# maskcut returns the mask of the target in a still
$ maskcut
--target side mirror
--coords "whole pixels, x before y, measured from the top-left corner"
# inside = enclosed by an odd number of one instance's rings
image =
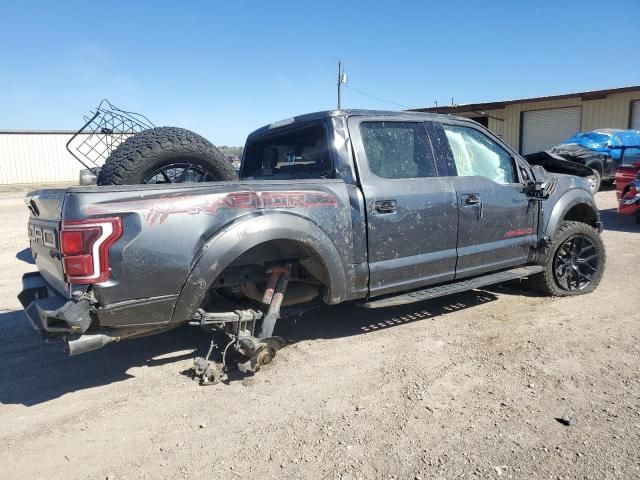
[[[536,197],[541,198],[548,198],[549,194],[549,188],[552,181],[553,177],[549,177],[543,167],[534,164],[531,168],[532,179],[529,185],[529,194]]]
[[[547,180],[546,172],[543,167],[539,165],[536,165],[532,166],[531,171],[533,178],[533,182],[537,184],[543,183]]]

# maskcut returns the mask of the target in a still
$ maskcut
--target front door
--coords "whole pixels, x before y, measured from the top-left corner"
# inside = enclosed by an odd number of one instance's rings
[[[529,198],[525,193],[519,178],[516,160],[512,154],[495,139],[482,130],[468,123],[442,124],[449,149],[446,154],[451,156],[453,161],[448,163],[455,166],[453,181],[460,213],[458,230],[456,279],[527,264],[537,239],[536,225],[538,202]]]
[[[439,177],[439,170],[424,123],[409,117],[405,120],[395,118],[391,121],[375,117],[350,117],[349,130],[352,138],[366,206],[371,297],[451,280],[455,277],[457,231],[458,227],[458,205],[451,179]]]

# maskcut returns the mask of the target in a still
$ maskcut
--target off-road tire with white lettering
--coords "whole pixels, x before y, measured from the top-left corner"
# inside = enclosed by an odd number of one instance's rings
[[[132,185],[144,183],[149,174],[164,166],[183,163],[188,163],[198,167],[208,173],[207,181],[229,181],[238,179],[230,161],[210,142],[201,136],[191,131],[175,127],[155,127],[133,135],[123,142],[109,155],[100,172],[98,179],[98,185]]]

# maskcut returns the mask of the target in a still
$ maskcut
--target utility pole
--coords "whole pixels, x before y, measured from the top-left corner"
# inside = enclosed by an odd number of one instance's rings
[[[341,60],[338,61],[338,71],[337,94],[337,107],[339,111],[341,108],[341,91],[342,85],[346,83],[346,75],[342,69],[341,63]]]

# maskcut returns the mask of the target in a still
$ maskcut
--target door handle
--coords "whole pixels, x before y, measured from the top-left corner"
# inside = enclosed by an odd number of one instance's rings
[[[465,204],[468,205],[476,205],[481,203],[480,199],[480,195],[476,194],[468,194],[465,199]]]
[[[375,202],[375,212],[382,214],[388,214],[396,212],[396,200],[381,200]]]
[[[467,206],[478,207],[478,220],[482,220],[484,212],[483,211],[483,204],[480,198],[480,195],[475,193],[465,195],[464,200],[464,205]]]

